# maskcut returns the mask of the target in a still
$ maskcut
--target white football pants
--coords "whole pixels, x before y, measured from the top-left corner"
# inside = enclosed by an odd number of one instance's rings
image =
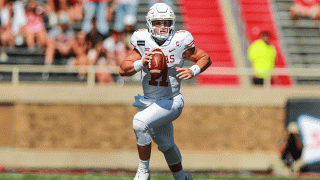
[[[157,144],[160,151],[164,153],[166,159],[168,164],[171,165],[181,162],[181,155],[179,150],[174,141],[174,130],[172,122],[179,117],[181,113],[184,106],[184,101],[183,96],[180,94],[171,99],[167,99],[159,100],[149,106],[145,109],[139,112],[134,116],[133,123],[133,129],[135,130],[138,146],[144,146],[150,144],[152,140]]]

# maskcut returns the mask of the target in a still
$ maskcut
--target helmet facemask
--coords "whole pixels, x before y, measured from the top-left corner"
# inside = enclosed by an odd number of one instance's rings
[[[161,41],[165,41],[173,32],[174,31],[175,17],[173,10],[170,7],[164,3],[156,3],[155,5],[150,8],[147,14],[146,18],[149,31],[153,37]],[[167,28],[167,33],[162,33],[160,32]],[[159,33],[157,33],[157,29],[159,29]]]

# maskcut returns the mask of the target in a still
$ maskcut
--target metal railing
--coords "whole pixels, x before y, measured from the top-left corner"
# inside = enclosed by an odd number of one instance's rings
[[[87,72],[87,78],[86,82],[88,86],[95,86],[95,73],[101,73],[105,72],[114,74],[118,74],[120,68],[116,67],[106,67],[102,68],[97,66],[71,66],[73,67],[62,65],[55,65],[51,66],[39,65],[0,65],[0,72],[7,72],[12,73],[12,77],[11,82],[14,85],[18,85],[20,82],[20,73],[70,73]],[[268,78],[265,79],[265,86],[270,86],[270,80],[271,75],[283,75],[292,77],[296,76],[305,77],[320,77],[320,68],[275,68]],[[211,67],[206,70],[203,74],[222,75],[231,75],[244,76],[248,78],[256,74],[252,68],[233,68],[215,67]]]
[[[7,72],[12,73],[12,77],[11,84],[16,85],[20,83],[19,77],[20,77],[19,73],[73,73],[86,72],[87,74],[87,83],[90,87],[95,85],[95,74],[100,72],[117,73],[119,69],[116,67],[106,67],[102,69],[101,67],[95,66],[76,66],[54,65],[50,66],[42,65],[1,65],[0,68],[0,72]]]

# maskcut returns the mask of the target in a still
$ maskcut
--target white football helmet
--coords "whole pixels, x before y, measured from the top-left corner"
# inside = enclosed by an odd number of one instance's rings
[[[147,24],[149,31],[153,37],[161,41],[163,41],[165,40],[173,33],[174,29],[175,20],[175,16],[174,12],[171,7],[164,3],[157,3],[153,5],[149,10],[146,17]],[[153,23],[156,20],[167,20],[171,21],[171,25],[172,26],[168,27],[168,33],[164,34],[159,34],[156,32],[156,28]]]

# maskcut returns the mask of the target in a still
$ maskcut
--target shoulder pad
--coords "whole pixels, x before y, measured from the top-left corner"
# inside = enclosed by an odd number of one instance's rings
[[[176,38],[181,40],[182,44],[180,45],[182,45],[184,49],[188,49],[192,47],[195,47],[194,43],[194,39],[190,32],[186,30],[180,30],[176,32],[175,36],[177,36]]]
[[[147,29],[139,29],[135,31],[131,37],[130,43],[139,51],[142,56],[143,53],[143,49],[141,48],[145,46],[146,37],[150,36],[150,35]]]

